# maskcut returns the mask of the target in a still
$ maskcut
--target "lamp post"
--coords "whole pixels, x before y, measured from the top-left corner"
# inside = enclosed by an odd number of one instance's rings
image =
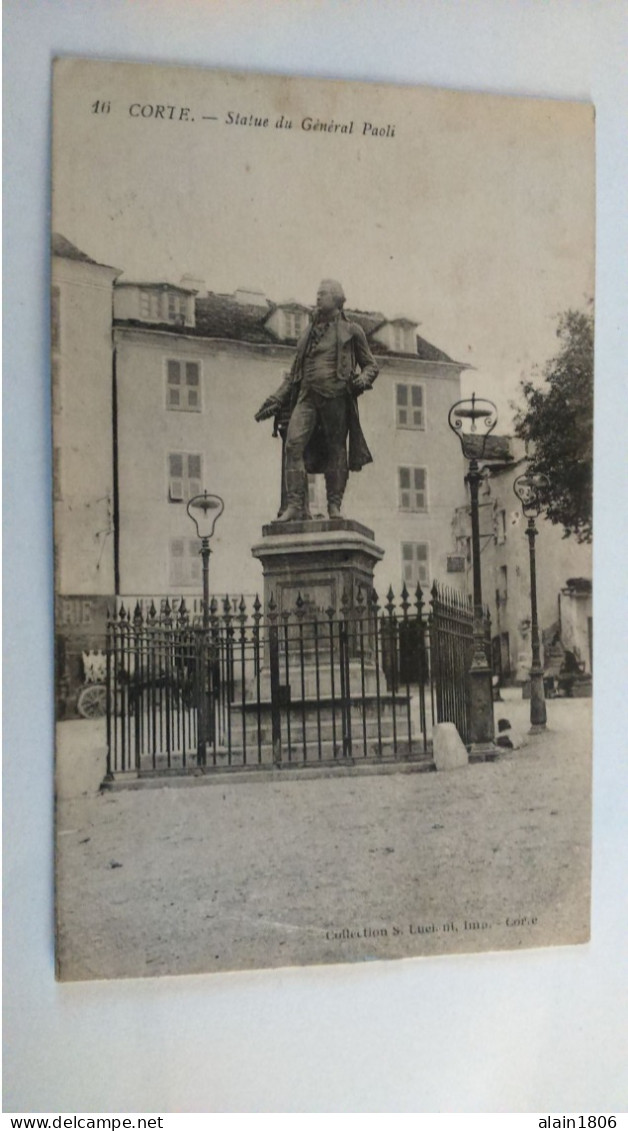
[[[203,630],[200,649],[199,666],[199,689],[197,706],[198,718],[197,741],[197,755],[199,767],[205,765],[207,758],[207,743],[212,741],[215,733],[208,682],[208,655],[209,649],[208,632],[210,621],[209,590],[209,557],[211,552],[209,544],[217,521],[224,509],[224,503],[221,497],[204,491],[202,495],[192,496],[187,505],[187,512],[195,526],[197,535],[201,542],[203,592],[202,607],[202,620]]]
[[[513,485],[514,493],[521,503],[524,516],[528,519],[526,533],[529,545],[530,573],[531,625],[532,665],[530,671],[530,733],[537,733],[545,730],[547,718],[543,679],[544,671],[541,663],[537,605],[535,540],[538,533],[535,522],[542,510],[541,497],[550,484],[547,477],[542,474],[524,473],[516,478]]]
[[[208,581],[210,548],[209,541],[213,535],[216,522],[224,510],[224,501],[218,496],[204,491],[203,494],[192,497],[187,504],[187,513],[195,525],[197,536],[201,541],[201,550],[203,574],[203,628],[209,628],[209,585]]]
[[[492,671],[487,652],[484,628],[484,615],[482,596],[478,494],[482,473],[478,461],[484,457],[487,438],[497,424],[497,409],[493,402],[478,397],[473,393],[471,398],[456,402],[449,411],[448,422],[451,429],[460,439],[463,455],[470,463],[465,481],[469,485],[471,509],[473,584],[473,626],[474,648],[470,674],[470,691],[469,714],[471,746],[470,753],[471,759],[477,761],[483,760],[495,751],[493,706]]]

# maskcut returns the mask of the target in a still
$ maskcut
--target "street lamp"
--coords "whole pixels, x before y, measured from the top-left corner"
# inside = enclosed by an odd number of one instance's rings
[[[538,532],[535,523],[542,509],[541,499],[549,486],[549,481],[545,475],[526,472],[515,479],[513,486],[514,493],[521,503],[524,516],[528,521],[526,532],[529,544],[530,573],[531,625],[532,662],[530,672],[530,733],[538,733],[545,729],[547,716],[546,709],[543,678],[544,672],[541,664],[537,606],[535,540]]]
[[[210,548],[208,543],[213,535],[216,523],[224,509],[224,503],[221,497],[209,493],[205,490],[202,494],[192,497],[187,504],[187,513],[195,525],[197,536],[201,541],[201,548],[203,575],[203,628],[209,628],[209,584],[208,580]]]
[[[448,417],[449,426],[460,439],[464,459],[470,460],[465,482],[469,485],[471,504],[473,585],[473,628],[474,648],[470,674],[470,701],[469,705],[471,749],[471,756],[480,761],[494,751],[494,731],[492,671],[487,652],[484,628],[484,615],[482,599],[478,494],[483,472],[477,461],[484,458],[487,438],[497,424],[497,409],[492,401],[476,397],[474,392],[470,399],[460,400],[451,407]]]
[[[202,621],[203,629],[200,646],[197,747],[198,765],[205,766],[207,759],[207,744],[215,740],[216,731],[214,714],[212,709],[214,686],[213,677],[210,685],[208,666],[209,654],[209,630],[210,617],[209,594],[209,572],[210,540],[213,535],[216,522],[224,510],[224,503],[221,497],[204,491],[202,495],[192,496],[187,505],[187,512],[195,526],[198,537],[201,541],[201,549],[203,573],[203,600]]]

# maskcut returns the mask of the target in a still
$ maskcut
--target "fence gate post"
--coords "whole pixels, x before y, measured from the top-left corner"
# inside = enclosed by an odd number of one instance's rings
[[[203,626],[196,634],[196,638],[199,649],[197,664],[197,716],[198,720],[197,741],[197,763],[199,767],[205,766],[207,759],[208,719],[208,630]]]
[[[350,640],[348,619],[349,615],[349,600],[345,591],[341,599],[341,618],[339,622],[339,644],[340,666],[343,752],[344,759],[352,759],[352,730],[351,707],[350,672]]]
[[[277,621],[278,617],[277,608],[273,595],[271,595],[268,608],[268,634],[271,699],[271,725],[273,756],[273,761],[276,765],[280,765],[282,760],[281,741],[281,716],[279,654],[279,634]]]

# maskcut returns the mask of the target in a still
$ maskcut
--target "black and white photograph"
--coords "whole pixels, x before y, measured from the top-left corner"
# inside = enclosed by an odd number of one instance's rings
[[[587,103],[67,58],[55,61],[52,110],[51,352],[54,512],[56,766],[56,963],[60,980],[108,979],[349,962],[583,943],[589,938],[591,849],[592,479],[594,275],[594,114]]]

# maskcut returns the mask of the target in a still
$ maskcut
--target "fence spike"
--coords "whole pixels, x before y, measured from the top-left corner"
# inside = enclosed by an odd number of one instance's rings
[[[361,609],[364,605],[365,601],[363,592],[363,588],[361,584],[359,584],[356,599],[356,603]]]
[[[172,609],[168,597],[166,597],[165,602],[163,608],[163,613],[165,621],[171,620],[172,616]]]
[[[141,607],[138,599],[135,606],[133,617],[134,624],[139,625],[143,622],[143,616]]]
[[[241,615],[245,613],[246,609],[246,603],[242,594],[241,597],[238,607]]]
[[[147,618],[149,622],[154,622],[157,616],[156,606],[155,608],[154,600],[151,600],[151,604],[148,613]]]
[[[124,621],[126,620],[126,612],[124,602],[121,602],[120,607],[118,612],[118,616],[119,620]]]
[[[392,617],[394,614],[394,595],[393,590],[391,585],[389,588],[387,595],[387,611],[389,616]]]
[[[404,619],[407,619],[408,614],[409,602],[409,595],[405,581],[404,581],[401,593],[401,607],[403,611]]]
[[[256,593],[255,598],[253,605],[254,610],[256,615],[261,615],[260,611],[262,607],[259,597],[258,593]]]

